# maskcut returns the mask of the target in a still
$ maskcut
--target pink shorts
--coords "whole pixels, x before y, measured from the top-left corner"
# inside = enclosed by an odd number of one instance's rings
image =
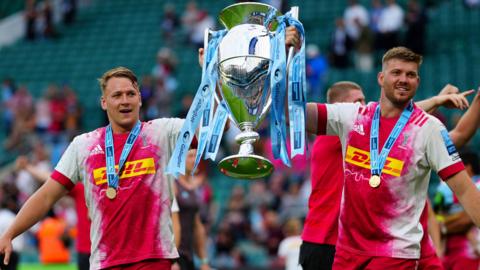
[[[171,269],[172,261],[168,259],[147,259],[149,260],[144,260],[139,262],[128,264],[124,264],[104,269],[105,270],[169,270]]]
[[[347,251],[337,248],[334,260],[333,270],[356,270],[360,269],[365,270],[413,270],[417,269],[418,265],[418,259],[404,259],[400,258],[380,257],[365,256],[351,253]]]
[[[435,253],[431,253],[433,254],[427,255],[425,256],[420,258],[419,263],[418,270],[444,270],[443,265],[441,261]],[[464,269],[462,270],[466,270],[468,269]]]

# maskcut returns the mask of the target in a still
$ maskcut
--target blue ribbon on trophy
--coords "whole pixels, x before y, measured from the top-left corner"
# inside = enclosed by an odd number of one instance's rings
[[[167,166],[165,172],[176,177],[180,174],[185,174],[185,164],[186,156],[196,130],[200,123],[200,120],[205,119],[203,115],[209,103],[211,104],[212,97],[215,90],[217,73],[216,71],[217,63],[217,55],[214,49],[212,54],[209,49],[207,50],[204,62],[202,68],[205,72],[203,72],[201,82],[185,120],[184,124],[180,132],[176,146]],[[210,48],[216,48],[226,32],[224,29],[219,31],[211,32],[212,37],[208,46]],[[207,136],[202,136],[201,133],[198,142],[199,147],[205,147]],[[210,123],[210,121],[203,121],[205,131]],[[198,151],[202,152],[202,150],[198,147]]]
[[[290,162],[286,148],[286,132],[284,112],[284,101],[286,88],[285,84],[286,76],[284,43],[285,45],[285,32],[287,24],[295,26],[299,32],[302,38],[302,45],[300,51],[294,55],[290,63],[288,63],[288,105],[289,115],[291,158],[297,155],[303,155],[305,151],[305,115],[306,99],[305,94],[306,88],[305,65],[305,34],[303,26],[297,19],[293,17],[291,11],[283,16],[277,17],[278,25],[277,32],[272,39],[273,73],[271,77],[272,93],[271,129],[272,147],[274,158],[280,157],[285,165],[290,166]]]
[[[224,101],[221,101],[215,113],[213,120],[213,124],[208,136],[208,146],[205,152],[205,159],[211,159],[213,162],[216,158],[225,125],[228,118],[228,110],[227,106]]]
[[[291,151],[291,159],[297,155],[303,155],[305,151],[305,141],[306,137],[305,128],[305,118],[306,98],[305,94],[306,90],[305,50],[305,34],[303,26],[298,20],[291,16],[290,11],[283,18],[288,24],[296,27],[302,39],[302,44],[299,52],[294,55],[288,68],[288,80],[289,82],[288,101],[290,133]]]
[[[290,161],[288,155],[286,144],[286,132],[285,109],[284,107],[286,91],[286,63],[285,40],[285,34],[286,24],[281,22],[278,26],[277,31],[271,38],[271,54],[273,62],[270,72],[272,99],[272,107],[270,113],[270,126],[272,150],[273,155],[275,159],[281,158],[282,161],[285,165],[290,166]]]

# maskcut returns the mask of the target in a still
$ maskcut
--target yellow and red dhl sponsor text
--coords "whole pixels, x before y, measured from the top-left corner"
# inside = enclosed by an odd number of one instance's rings
[[[370,153],[366,151],[348,145],[345,160],[346,162],[363,168],[370,169]],[[382,173],[391,175],[396,177],[400,176],[404,165],[404,161],[403,161],[389,157],[387,157]]]
[[[154,160],[153,158],[147,158],[139,160],[131,161],[127,161],[125,164],[119,179],[123,179],[142,175],[153,174],[156,172]],[[96,185],[103,184],[107,182],[106,171],[106,167],[102,167],[94,170],[93,173],[94,180]],[[118,164],[114,167],[118,170]]]

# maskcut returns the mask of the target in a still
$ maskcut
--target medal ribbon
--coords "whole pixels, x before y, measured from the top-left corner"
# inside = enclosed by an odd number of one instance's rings
[[[126,142],[122,150],[118,166],[118,173],[116,172],[115,167],[115,158],[114,151],[113,134],[112,129],[110,124],[107,126],[105,134],[106,163],[108,187],[112,187],[116,190],[118,187],[119,179],[119,175],[122,168],[140,132],[141,126],[141,122],[137,120],[135,127],[131,130],[129,134]]]
[[[384,166],[389,153],[400,134],[403,129],[407,123],[412,113],[414,108],[413,101],[411,101],[403,111],[400,117],[397,121],[393,129],[390,133],[387,140],[384,145],[381,151],[380,156],[378,155],[379,133],[380,110],[380,106],[381,105],[377,104],[371,126],[370,141],[371,170],[371,174],[380,176],[382,170]]]

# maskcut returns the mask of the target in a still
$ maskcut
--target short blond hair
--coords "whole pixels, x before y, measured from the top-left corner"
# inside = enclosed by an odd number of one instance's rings
[[[335,83],[328,89],[327,94],[327,103],[333,104],[332,103],[340,102],[348,95],[351,90],[358,90],[362,91],[362,88],[357,83],[350,81],[340,81]]]
[[[423,57],[419,54],[417,54],[411,50],[405,47],[394,47],[389,50],[383,55],[382,62],[382,68],[386,67],[385,66],[385,63],[393,59],[398,59],[407,62],[413,62],[420,66],[423,60]]]
[[[112,78],[126,78],[130,80],[135,88],[138,90],[138,80],[135,74],[130,69],[123,67],[120,66],[109,70],[104,73],[101,78],[98,79],[102,92],[103,94],[105,91],[108,80]]]

